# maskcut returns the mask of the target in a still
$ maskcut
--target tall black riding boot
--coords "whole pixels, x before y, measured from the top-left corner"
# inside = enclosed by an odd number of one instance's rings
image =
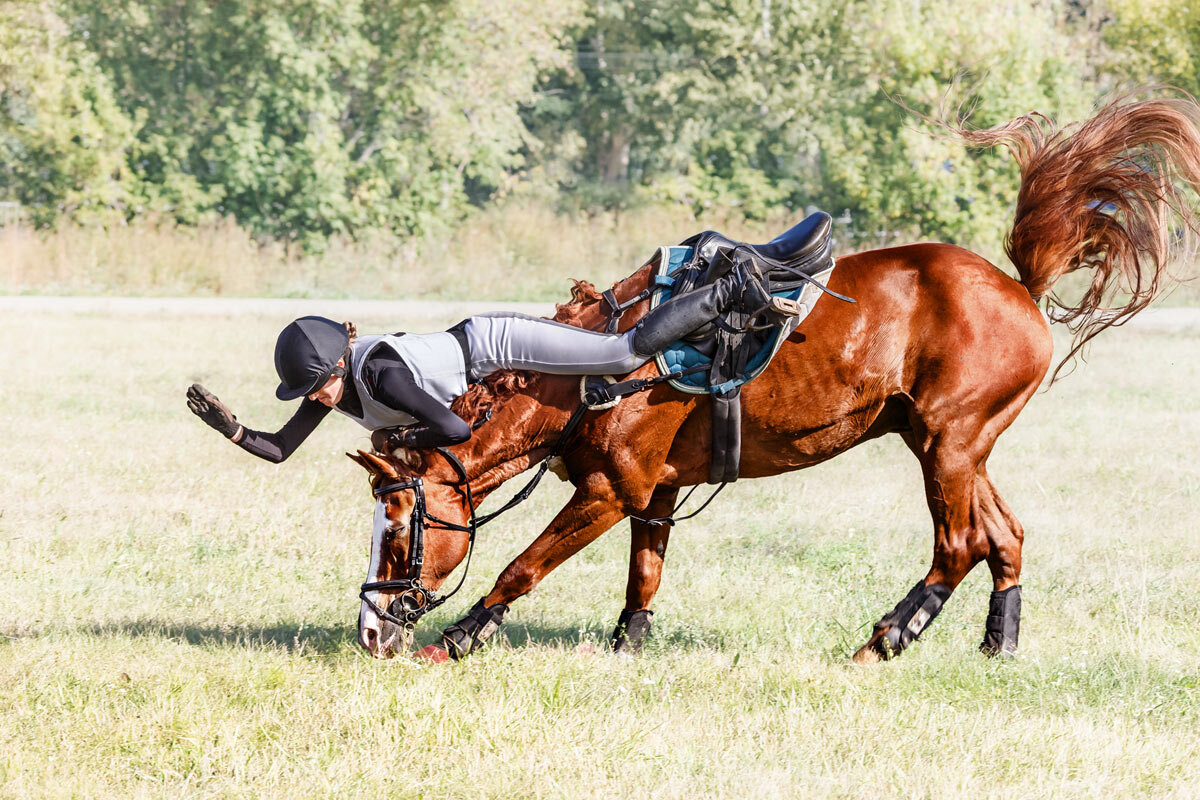
[[[741,264],[712,283],[672,298],[649,311],[638,323],[634,333],[633,344],[635,352],[641,356],[650,357],[664,348],[711,322],[739,301],[744,305],[755,305],[760,299],[769,297],[760,277],[753,268]]]

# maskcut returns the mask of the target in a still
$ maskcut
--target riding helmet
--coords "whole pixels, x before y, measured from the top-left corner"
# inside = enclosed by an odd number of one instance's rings
[[[307,316],[295,320],[283,329],[277,340],[274,357],[276,370],[282,382],[276,389],[276,398],[286,401],[310,394],[321,388],[333,373],[339,359],[348,353],[349,333],[344,325],[320,316]]]

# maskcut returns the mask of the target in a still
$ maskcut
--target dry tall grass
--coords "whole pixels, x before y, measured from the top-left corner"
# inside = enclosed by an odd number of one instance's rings
[[[540,202],[518,201],[480,212],[452,232],[427,239],[403,241],[379,233],[356,240],[332,239],[322,254],[307,253],[289,243],[257,240],[229,219],[192,228],[160,220],[99,227],[64,226],[54,231],[37,231],[20,224],[0,226],[0,293],[175,296],[237,296],[524,301],[560,301],[568,297],[569,278],[586,278],[604,286],[631,273],[663,243],[674,243],[704,228],[715,228],[747,241],[767,241],[797,221],[801,214],[786,214],[764,221],[748,220],[734,212],[713,212],[698,220],[685,208],[647,208],[634,211],[565,215]],[[1170,295],[1166,305],[1200,305],[1200,285],[1193,281]],[[841,224],[835,228],[837,253],[883,245],[874,240],[859,248]],[[1087,274],[1069,275],[1060,288],[1069,297],[1086,289]]]
[[[322,254],[307,254],[284,243],[257,240],[230,220],[188,229],[166,221],[95,227],[64,226],[54,231],[36,231],[20,224],[0,228],[0,291],[13,293],[350,297],[390,299],[432,298],[443,299],[545,300],[564,298],[571,276],[611,282],[630,273],[661,244],[675,242],[702,228],[715,227],[752,240],[766,240],[795,221],[785,216],[768,222],[747,221],[734,214],[715,214],[699,222],[686,209],[659,209],[566,216],[540,204],[513,204],[480,212],[451,234],[424,241],[402,242],[386,236],[333,240]]]

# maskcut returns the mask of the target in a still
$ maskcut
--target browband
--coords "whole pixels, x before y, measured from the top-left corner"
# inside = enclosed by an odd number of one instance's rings
[[[385,485],[373,490],[373,496],[377,498],[390,493],[397,491],[416,488],[422,484],[420,477],[412,480]]]

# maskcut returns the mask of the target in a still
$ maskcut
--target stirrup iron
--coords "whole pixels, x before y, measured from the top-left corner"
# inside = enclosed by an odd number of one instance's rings
[[[790,317],[800,316],[804,310],[804,306],[796,300],[790,298],[779,296],[772,296],[770,301],[766,305],[763,310],[768,310],[783,316]]]

